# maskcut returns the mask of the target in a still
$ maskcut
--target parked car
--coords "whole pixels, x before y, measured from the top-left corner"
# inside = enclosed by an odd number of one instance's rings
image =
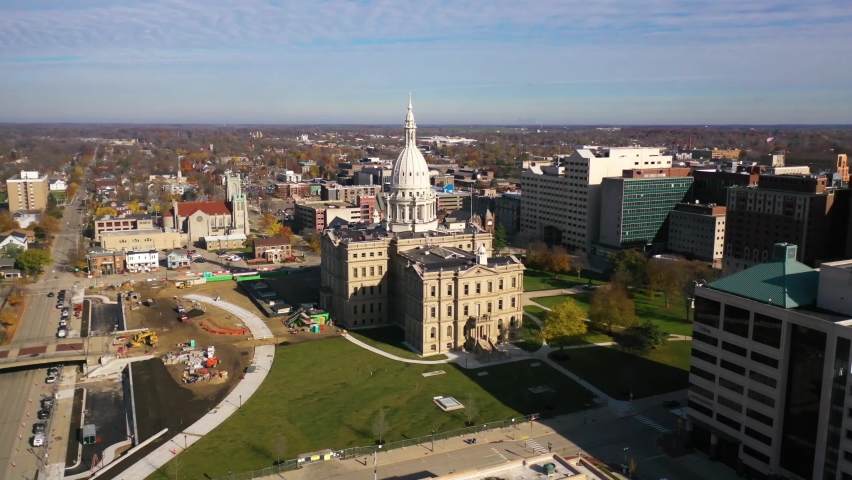
[[[66,319],[65,317],[60,320],[59,325],[61,327],[67,327],[67,317]]]
[[[676,400],[668,399],[663,401],[663,406],[666,408],[674,408],[680,406],[680,402]]]
[[[47,371],[48,374],[58,375],[59,373],[59,368],[57,367],[49,367]]]
[[[38,447],[44,445],[45,441],[45,435],[41,433],[34,435],[32,443],[33,447]]]
[[[54,297],[54,293],[55,292],[51,291],[47,294],[47,297]]]
[[[48,374],[45,380],[45,381],[47,384],[51,384],[56,382],[57,378],[55,375]]]
[[[204,257],[200,257],[195,260],[196,263],[206,263],[206,259],[202,258]]]
[[[43,423],[35,423],[33,426],[33,433],[35,434],[44,433],[46,428],[45,424]]]
[[[67,328],[61,325],[57,332],[57,337],[60,338],[66,338],[67,336]]]
[[[37,414],[37,419],[42,420],[50,418],[50,410],[41,409]]]

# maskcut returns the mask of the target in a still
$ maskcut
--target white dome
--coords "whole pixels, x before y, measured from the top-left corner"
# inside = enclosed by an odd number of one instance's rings
[[[416,145],[416,125],[413,114],[411,100],[409,99],[408,111],[405,122],[405,146],[393,166],[391,177],[391,186],[406,189],[430,189],[429,171],[424,157]]]

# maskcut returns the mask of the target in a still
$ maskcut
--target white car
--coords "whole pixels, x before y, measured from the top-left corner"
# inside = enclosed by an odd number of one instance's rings
[[[56,382],[57,378],[55,375],[50,374],[46,377],[45,381],[47,384],[51,384]]]
[[[63,338],[67,337],[67,329],[61,326],[57,333],[57,337],[59,338]]]
[[[32,443],[33,447],[38,447],[44,445],[45,441],[45,435],[41,433],[34,435],[33,441]]]

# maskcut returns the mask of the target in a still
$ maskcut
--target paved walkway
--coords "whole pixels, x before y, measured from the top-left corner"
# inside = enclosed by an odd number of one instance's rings
[[[190,294],[183,297],[184,298],[215,306],[227,311],[242,320],[249,329],[254,339],[261,339],[274,338],[270,329],[263,320],[247,310],[238,306],[222,300],[216,300],[212,298],[196,294]]]
[[[218,405],[206,415],[183,431],[179,433],[152,452],[143,459],[115,477],[118,480],[143,480],[161,468],[175,456],[196,442],[221,424],[229,417],[240,408],[241,403],[246,402],[258,389],[266,377],[273,362],[275,351],[275,347],[271,345],[255,346],[255,354],[252,364],[258,367],[254,373],[246,374],[230,394]]]

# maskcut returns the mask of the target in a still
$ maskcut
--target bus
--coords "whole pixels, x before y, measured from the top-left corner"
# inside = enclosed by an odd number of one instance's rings
[[[96,443],[97,439],[96,434],[96,429],[95,425],[90,424],[88,425],[84,425],[82,429],[81,440],[82,445],[90,445]]]

